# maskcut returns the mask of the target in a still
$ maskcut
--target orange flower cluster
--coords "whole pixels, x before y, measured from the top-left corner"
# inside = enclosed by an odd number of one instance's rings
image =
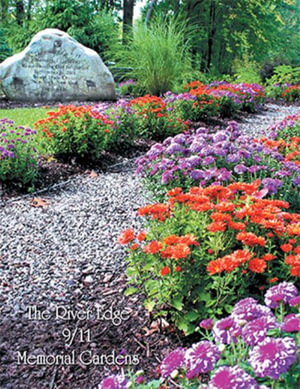
[[[209,262],[207,269],[208,273],[211,275],[217,274],[222,272],[225,271],[229,273],[233,271],[235,268],[240,267],[243,263],[247,262],[252,258],[253,254],[247,250],[237,250],[233,252],[233,253]]]
[[[299,85],[294,85],[289,87],[283,91],[281,95],[283,96],[281,97],[286,97],[286,95],[295,90],[299,91],[300,94],[300,85],[298,84]]]
[[[138,215],[141,216],[151,215],[152,219],[157,220],[161,222],[163,221],[170,216],[170,211],[169,206],[162,203],[157,203],[153,205],[147,205],[143,207],[138,210]]]
[[[50,140],[55,134],[48,128],[54,125],[60,127],[60,129],[64,134],[68,129],[68,124],[72,118],[81,118],[85,121],[87,120],[87,116],[92,117],[99,122],[96,124],[107,126],[107,129],[103,130],[106,132],[109,132],[114,124],[114,122],[104,117],[97,112],[92,112],[92,106],[80,106],[78,107],[74,105],[60,105],[58,111],[51,111],[47,112],[49,118],[38,120],[34,125],[36,129],[42,126],[42,130]]]
[[[266,241],[263,237],[259,237],[253,233],[251,232],[241,232],[237,234],[236,239],[242,241],[245,245],[253,247],[253,246],[258,245],[262,247],[264,247],[266,243]]]

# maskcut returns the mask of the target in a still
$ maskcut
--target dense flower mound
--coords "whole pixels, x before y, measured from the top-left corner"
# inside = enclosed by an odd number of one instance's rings
[[[35,123],[35,126],[45,141],[49,143],[50,150],[55,154],[68,156],[78,156],[95,160],[99,159],[101,152],[106,148],[112,139],[114,128],[114,122],[104,115],[96,111],[90,106],[79,106],[69,105],[67,106],[60,106],[58,111],[50,111],[47,118],[39,120]]]
[[[274,386],[277,380],[280,387],[296,387],[300,374],[297,364],[297,349],[299,345],[300,315],[295,313],[288,313],[289,310],[297,310],[300,306],[300,298],[296,285],[284,282],[275,286],[283,293],[284,310],[275,308],[273,312],[269,307],[259,304],[254,298],[248,297],[239,301],[233,308],[232,314],[215,322],[211,318],[200,321],[199,331],[203,336],[202,329],[206,329],[206,339],[199,342],[188,348],[179,347],[164,357],[160,365],[161,377],[159,381],[153,381],[146,383],[143,376],[143,388],[159,387],[168,387],[169,382],[185,388],[205,387],[211,389],[234,389],[247,388],[267,389]],[[140,382],[139,377],[133,376],[130,381],[133,388],[137,387]],[[264,296],[267,301],[267,295],[275,289],[270,288]],[[294,296],[294,303],[290,297],[292,290]],[[286,331],[288,325],[290,331]],[[212,327],[212,333],[208,332]],[[205,386],[201,385],[205,382]]]
[[[251,293],[260,294],[260,290],[277,281],[278,277],[284,280],[300,276],[299,256],[300,248],[300,214],[288,212],[289,204],[281,200],[262,199],[259,189],[261,182],[257,180],[251,184],[240,182],[233,183],[227,186],[213,185],[206,187],[192,187],[187,193],[178,187],[168,192],[168,202],[147,205],[139,209],[138,214],[147,218],[149,225],[149,233],[136,234],[132,229],[123,232],[119,239],[119,243],[129,245],[128,272],[130,282],[142,288],[147,296],[146,306],[160,310],[166,304],[170,304],[169,313],[176,324],[187,332],[192,331],[191,323],[200,318],[200,313],[215,314],[222,314],[222,307],[219,303],[220,299],[228,307],[236,302],[234,295],[245,297]],[[247,313],[252,318],[259,318],[263,308],[250,301],[247,305],[248,312],[242,305],[240,309],[240,319],[247,318]],[[232,341],[232,334],[227,331],[227,321],[224,325],[226,332],[216,336],[224,337],[224,343]],[[256,322],[257,328],[262,326],[264,331],[272,327],[272,319],[265,322]],[[246,342],[252,344],[259,335],[250,338]],[[130,287],[130,294],[140,290]]]
[[[205,186],[212,184],[219,184],[231,182],[232,180],[250,182],[260,177],[263,190],[262,195],[275,195],[282,199],[289,199],[292,207],[298,209],[300,205],[299,201],[300,195],[299,137],[293,137],[290,142],[282,141],[278,143],[270,142],[265,138],[260,141],[241,134],[235,122],[230,122],[227,128],[212,134],[205,128],[200,128],[196,131],[178,135],[172,138],[168,138],[162,143],[157,143],[142,157],[137,160],[137,172],[144,177],[146,184],[156,193],[160,193],[163,188],[170,189],[177,186],[185,188],[198,184]]]
[[[5,118],[0,120],[0,180],[3,182],[19,182],[26,186],[33,183],[37,175],[37,151],[35,147],[36,143],[36,131],[22,126],[16,126],[12,120]]]
[[[300,85],[298,84],[296,85],[294,85],[290,86],[281,93],[281,96],[288,101],[294,101],[299,100],[300,96]]]

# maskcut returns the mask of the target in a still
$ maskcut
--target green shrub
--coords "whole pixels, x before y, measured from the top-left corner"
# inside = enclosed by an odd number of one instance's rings
[[[61,106],[57,112],[48,112],[49,117],[46,119],[41,119],[35,123],[36,128],[41,132],[45,143],[48,144],[47,148],[59,157],[68,158],[73,156],[81,158],[87,161],[98,161],[102,151],[108,147],[113,135],[113,122],[100,114],[92,111],[92,107],[86,106],[77,107],[71,105],[67,106]]]
[[[147,93],[158,96],[170,90],[181,81],[182,74],[186,74],[190,66],[190,56],[188,52],[184,27],[178,21],[171,19],[162,21],[164,20],[159,19],[152,21],[150,26],[147,29],[143,24],[139,24],[133,31],[133,38],[128,46],[114,53],[118,66],[130,66],[133,70],[129,73]]]

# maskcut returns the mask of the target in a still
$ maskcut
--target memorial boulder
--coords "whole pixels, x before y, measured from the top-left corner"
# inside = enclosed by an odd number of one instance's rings
[[[8,58],[0,64],[0,86],[8,99],[16,101],[33,102],[103,100],[115,100],[115,91],[114,80],[110,72],[96,52],[80,44],[66,33],[56,29],[46,29],[35,35],[29,45],[20,53]]]

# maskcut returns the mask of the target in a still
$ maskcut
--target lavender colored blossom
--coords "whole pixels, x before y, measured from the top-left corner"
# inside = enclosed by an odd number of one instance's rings
[[[256,300],[252,298],[246,298],[241,300],[234,306],[234,307],[231,315],[234,319],[236,322],[241,323],[249,322],[253,320],[257,319],[263,316],[273,316],[273,314],[270,308],[262,305],[258,304],[257,300]]]
[[[278,324],[276,320],[275,316],[267,315],[251,321],[246,324],[242,329],[242,338],[244,342],[248,345],[253,346],[259,343],[264,340],[266,336],[269,329],[273,329],[278,327]]]
[[[211,318],[207,318],[209,319],[202,320],[199,325],[200,327],[204,329],[209,330],[213,327],[213,319]]]
[[[177,348],[165,357],[160,366],[161,373],[162,377],[166,378],[170,376],[174,370],[178,369],[184,365],[185,359],[185,349],[181,347]]]
[[[297,187],[300,187],[300,174],[296,176],[292,181],[293,185]]]
[[[241,333],[241,328],[236,321],[235,321],[233,316],[229,316],[229,317],[217,321],[212,329],[214,340],[219,343],[223,344],[236,343],[237,339],[237,338]]]
[[[269,194],[276,194],[278,190],[283,184],[282,180],[278,179],[266,178],[262,180],[262,185],[263,183],[264,188],[268,189]]]
[[[210,381],[208,385],[208,389],[259,389],[259,386],[253,377],[252,377],[245,371],[236,365],[237,366],[222,366],[215,372]]]
[[[296,287],[293,283],[284,281],[285,282],[283,282],[268,289],[265,295],[265,303],[268,307],[272,308],[276,308],[279,307],[279,301],[283,301],[284,303],[288,303],[290,299],[297,296],[298,295],[298,291]]]
[[[249,357],[248,361],[257,377],[269,377],[272,379],[279,379],[281,374],[286,373],[290,367],[295,361],[297,357],[297,347],[294,339],[288,337],[284,338],[273,338],[267,337],[259,344],[255,346],[249,353]]]
[[[128,380],[126,377],[119,375],[113,375],[104,379],[99,386],[99,389],[125,389],[127,388]]]
[[[239,175],[244,173],[248,171],[248,168],[243,164],[239,164],[235,166],[234,169],[235,173],[239,174]]]
[[[284,319],[284,323],[282,324],[281,329],[286,332],[300,332],[300,317],[295,314],[288,314]]]
[[[195,344],[185,352],[185,364],[187,368],[187,372],[186,375],[188,379],[191,379],[202,373],[207,373],[213,370],[216,364],[220,357],[220,352],[217,346],[213,343],[209,341],[202,341],[196,344]]]
[[[293,307],[299,305],[300,305],[300,295],[297,296],[290,299],[289,300],[288,302],[291,307]]]

